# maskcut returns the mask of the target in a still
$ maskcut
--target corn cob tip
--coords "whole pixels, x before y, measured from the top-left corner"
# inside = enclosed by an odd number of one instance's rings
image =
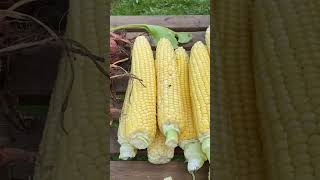
[[[155,156],[150,156],[148,153],[148,161],[153,164],[165,164],[171,161],[172,157],[171,158],[167,156],[159,156],[161,155]]]
[[[125,143],[126,144],[121,144],[120,151],[119,159],[126,160],[133,158],[136,156],[136,150],[131,144]]]
[[[204,43],[200,41],[198,41],[195,43],[194,44],[191,49],[191,51],[195,49],[205,47]]]
[[[147,135],[142,134],[138,134],[132,138],[130,142],[135,148],[140,149],[146,149],[149,145],[149,141],[147,137],[145,136]]]
[[[136,41],[143,40],[147,40],[147,38],[145,36],[141,35],[139,36],[137,36],[135,40]]]
[[[202,150],[206,155],[209,162],[210,164],[210,137],[205,138],[202,142]]]
[[[185,51],[185,49],[181,46],[179,47],[175,50],[176,52],[179,51]]]
[[[185,145],[184,148],[184,155],[188,163],[188,164],[187,168],[189,172],[193,172],[196,171],[201,168],[206,160],[206,156],[202,151],[201,146],[199,141],[194,141],[196,142],[191,142]]]
[[[159,39],[158,44],[161,43],[166,43],[171,45],[171,42],[166,38],[160,38],[160,41]]]
[[[203,166],[204,163],[205,162],[199,159],[192,159],[188,161],[188,163],[187,168],[189,172],[194,172],[198,170]]]
[[[177,147],[178,143],[178,133],[177,131],[173,129],[169,129],[165,134],[166,138],[166,142],[165,143],[166,145],[173,148]]]

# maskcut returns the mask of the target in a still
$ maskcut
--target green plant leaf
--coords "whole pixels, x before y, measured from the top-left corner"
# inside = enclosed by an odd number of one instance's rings
[[[114,31],[122,29],[133,28],[139,28],[144,29],[149,32],[155,41],[157,44],[161,38],[165,38],[169,40],[174,48],[177,48],[179,43],[188,43],[192,38],[192,34],[187,32],[176,32],[166,27],[156,25],[140,24],[130,24],[126,25],[120,26],[112,28],[111,27],[111,31]]]
[[[175,32],[171,30],[168,28],[160,26],[154,25],[146,25],[146,28],[152,36],[156,42],[157,44],[161,38],[165,38],[169,40],[174,48],[178,47],[178,42],[176,38],[175,37]]]
[[[177,32],[176,34],[178,38],[178,42],[181,43],[188,43],[192,38],[192,34],[187,32]]]

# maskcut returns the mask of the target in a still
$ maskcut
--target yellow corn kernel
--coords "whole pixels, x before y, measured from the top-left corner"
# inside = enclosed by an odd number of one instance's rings
[[[202,144],[202,149],[206,154],[208,159],[210,159],[210,60],[208,52],[205,45],[202,42],[198,41],[193,46],[191,50],[189,69],[190,94],[191,94],[192,109],[195,125],[199,139]]]
[[[132,90],[132,83],[133,79],[129,79],[128,87],[126,91],[125,97],[119,120],[118,135],[118,142],[120,145],[120,153],[119,158],[125,160],[136,157],[137,149],[129,143],[129,141],[126,135],[126,121],[128,121],[128,114],[131,104],[129,101],[130,94]]]
[[[164,164],[170,162],[174,155],[174,148],[165,145],[165,137],[158,129],[156,136],[154,140],[148,148],[147,150],[148,154],[148,161],[154,164]]]
[[[132,55],[131,73],[142,81],[141,82],[135,78],[132,83],[132,90],[130,94],[129,103],[131,104],[130,109],[128,113],[128,121],[126,121],[126,134],[131,144],[138,149],[143,149],[147,148],[154,138],[156,133],[156,78],[153,54],[151,47],[147,39],[143,35],[136,38],[133,46]]]
[[[278,179],[306,179],[313,180],[320,179],[320,155],[319,151],[320,143],[320,130],[317,126],[320,121],[319,115],[320,95],[319,51],[318,40],[320,36],[319,31],[319,23],[312,23],[312,21],[319,21],[319,10],[313,5],[300,1],[294,1],[278,2],[274,0],[268,1],[259,0],[254,2],[253,21],[253,36],[254,56],[253,60],[258,108],[260,113],[262,138],[266,154],[267,166],[268,171],[266,173],[269,180]]]
[[[185,124],[181,117],[182,113],[182,108],[179,79],[177,68],[177,64],[174,50],[169,40],[162,38],[158,43],[156,51],[156,60],[157,82],[157,100],[158,124],[161,132],[165,135],[166,139],[166,145],[172,147],[176,147],[178,144],[178,137],[181,131],[183,131]]]
[[[89,179],[102,180],[108,178],[106,169],[107,163],[108,151],[105,145],[108,141],[108,137],[106,137],[107,128],[106,124],[107,114],[104,109],[107,107],[107,83],[106,78],[87,57],[71,54],[67,55],[63,53],[60,63],[54,90],[51,97],[49,112],[40,146],[33,179],[37,180],[76,179],[81,179],[85,180]],[[67,26],[65,35],[69,39],[74,39],[82,44],[93,53],[101,57],[105,55],[105,46],[107,42],[105,37],[106,27],[99,21],[93,21],[105,18],[106,0],[84,1],[70,0]],[[73,86],[68,99],[68,105],[65,112],[61,112],[67,91],[73,73],[74,73]],[[74,72],[70,68],[70,61],[67,60],[69,55],[71,59],[78,58],[73,62]],[[67,134],[60,127],[62,122]],[[97,63],[106,67],[107,63]]]
[[[189,59],[188,55],[183,47],[176,48],[176,52],[177,66],[179,76],[181,92],[182,110],[182,118],[185,122],[185,128],[181,133],[179,139],[179,146],[184,150],[184,154],[186,159],[188,163],[188,171],[191,172],[195,171],[201,168],[206,158],[205,154],[202,152],[200,143],[198,139],[192,116],[192,110],[190,93],[188,67]]]

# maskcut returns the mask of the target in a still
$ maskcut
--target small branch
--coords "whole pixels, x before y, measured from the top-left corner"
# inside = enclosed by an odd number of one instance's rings
[[[130,58],[126,58],[119,60],[113,63],[112,64],[112,65],[116,65],[116,64],[124,62],[128,60]]]
[[[8,16],[13,18],[17,18],[18,19],[22,17],[23,18],[27,18],[32,20],[41,26],[53,37],[58,40],[59,38],[57,34],[50,28],[42,22],[39,20],[35,18],[34,17],[27,14],[22,13],[14,11],[6,10],[0,10],[0,14],[4,14],[4,16]]]
[[[125,73],[129,73],[122,67],[117,65],[111,64],[110,67],[113,68],[118,68],[125,72]]]
[[[17,44],[1,49],[0,50],[0,54],[5,53],[7,53],[19,50],[26,48],[29,48],[35,46],[43,45],[48,43],[53,40],[55,39],[53,38],[48,38],[38,41],[27,43],[23,43]]]
[[[22,0],[20,1],[19,1],[12,5],[8,10],[13,11],[19,7],[23,6],[25,4],[36,1],[38,0]]]
[[[105,60],[104,58],[97,56],[91,53],[87,53],[87,51],[82,51],[84,50],[74,48],[70,48],[70,50],[73,54],[74,53],[84,56],[89,57],[91,59],[93,59],[100,62],[104,62]]]
[[[128,76],[130,78],[138,80],[142,86],[147,87],[143,84],[143,80],[139,78],[133,74],[129,73],[125,73],[123,74],[115,75],[110,77],[110,79],[119,78],[125,77]]]

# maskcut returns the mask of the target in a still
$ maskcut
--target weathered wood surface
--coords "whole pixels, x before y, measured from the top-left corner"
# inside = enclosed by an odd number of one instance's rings
[[[210,22],[210,16],[206,15],[193,15],[191,16],[111,16],[110,19],[110,24],[112,27],[121,25],[130,24],[149,24],[163,26],[174,29],[177,31],[185,31],[189,32],[196,31],[201,31],[205,30]],[[128,31],[142,31],[139,29],[131,29]]]
[[[111,180],[161,180],[167,177],[171,176],[175,180],[192,180],[192,175],[187,172],[186,167],[186,163],[179,161],[173,161],[167,164],[161,165],[154,165],[149,163],[145,161],[111,161],[110,166]],[[195,173],[196,179],[199,180],[208,180],[208,164],[206,163],[199,171]]]
[[[117,128],[110,128],[109,135],[110,141],[109,139],[110,149],[110,154],[120,153],[119,152],[120,146],[118,142],[117,141]]]

